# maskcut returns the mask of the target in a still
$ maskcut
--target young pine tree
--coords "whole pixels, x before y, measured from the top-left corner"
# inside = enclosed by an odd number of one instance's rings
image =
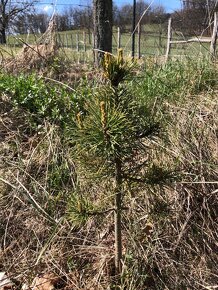
[[[108,180],[111,181],[111,190],[114,195],[114,205],[113,203],[114,217],[115,253],[115,265],[116,275],[120,276],[122,269],[122,210],[124,209],[123,198],[125,194],[125,184],[131,180],[137,180],[139,176],[137,172],[137,168],[141,169],[139,158],[146,148],[144,145],[145,138],[149,138],[158,132],[159,122],[155,120],[152,112],[148,110],[146,102],[129,93],[126,87],[126,80],[133,72],[135,66],[132,60],[127,62],[123,57],[123,52],[120,48],[116,57],[109,53],[105,53],[103,61],[103,67],[104,75],[107,81],[102,88],[85,101],[83,107],[75,117],[74,126],[70,131],[74,154],[80,165],[84,167],[88,171],[96,172],[95,178],[101,178],[100,170],[106,172]],[[83,210],[79,209],[82,213],[88,215],[88,209],[86,210],[83,203]],[[139,177],[146,182],[146,176]]]

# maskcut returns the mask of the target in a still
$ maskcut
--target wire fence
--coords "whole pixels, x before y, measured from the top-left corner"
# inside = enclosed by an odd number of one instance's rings
[[[136,57],[163,56],[166,54],[169,39],[167,22],[151,25],[145,25],[139,26],[137,31],[135,33],[136,40],[135,45],[135,53]],[[60,32],[56,32],[56,42],[60,48],[64,50],[67,55],[74,58],[78,61],[87,61],[93,59],[94,35],[92,29],[77,29],[75,30]],[[172,22],[171,32],[170,55],[174,57],[187,56],[191,57],[200,55],[205,56],[210,50],[210,40],[204,42],[198,41],[194,43],[189,43],[188,39],[189,37],[182,32],[174,28]],[[132,45],[132,34],[129,27],[129,29],[122,30],[118,27],[113,28],[113,53],[116,53],[117,48],[119,47],[123,48],[126,55],[131,55]],[[33,46],[41,35],[27,34],[25,35],[7,35],[7,47],[12,50],[18,50],[25,42]]]

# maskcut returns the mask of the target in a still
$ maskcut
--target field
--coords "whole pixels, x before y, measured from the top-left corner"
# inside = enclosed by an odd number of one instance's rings
[[[152,56],[133,62],[123,57],[120,50],[118,57],[105,57],[102,68],[93,68],[91,62],[85,63],[92,54],[87,44],[87,52],[71,52],[72,47],[61,49],[40,59],[38,55],[28,58],[30,51],[25,52],[17,58],[7,59],[4,53],[0,79],[0,271],[5,272],[12,285],[11,289],[31,289],[37,285],[37,290],[62,289],[104,290],[109,289],[147,290],[164,289],[215,289],[217,282],[217,207],[218,145],[217,141],[218,111],[218,66],[206,57],[196,58],[187,57],[180,60],[169,60],[165,65]],[[121,232],[121,272],[117,267],[117,233]],[[126,45],[129,36],[124,34],[122,46]],[[82,58],[79,64],[76,55],[80,53]],[[121,194],[121,207],[116,201]],[[11,44],[13,52],[16,45]]]
[[[93,39],[92,32],[81,30],[71,30],[73,31],[57,32],[56,39],[58,43],[63,50],[63,54],[65,54],[78,62],[92,62],[93,58],[92,48],[93,46]],[[165,55],[166,51],[167,37],[167,23],[160,25],[146,25],[141,27],[140,53],[142,57],[145,57],[156,56],[156,57]],[[174,58],[195,57],[204,56],[209,54],[209,44],[205,43],[190,43],[181,45],[176,44],[172,46],[171,54]],[[0,52],[4,55],[17,53],[24,43],[33,44],[42,36],[30,34],[28,35],[8,36],[8,46],[0,46]],[[131,32],[121,32],[120,45],[123,49],[126,55],[131,55]],[[114,28],[113,33],[113,52],[116,53],[118,42],[118,32],[117,28]],[[173,31],[173,40],[182,40],[194,37],[193,36],[185,37],[181,32]],[[136,31],[135,55],[138,56],[139,45],[138,38],[138,32]],[[131,31],[130,27],[128,31]]]

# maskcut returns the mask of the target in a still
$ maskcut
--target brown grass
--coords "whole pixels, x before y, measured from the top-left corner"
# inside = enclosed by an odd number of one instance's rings
[[[179,105],[165,104],[170,114],[167,143],[163,143],[156,139],[150,142],[151,158],[156,160],[156,164],[175,164],[179,174],[179,181],[167,185],[153,187],[133,184],[129,187],[125,200],[129,208],[124,214],[123,231],[124,252],[122,288],[130,290],[159,289],[212,289],[217,283],[217,233],[217,211],[218,207],[217,192],[217,165],[218,141],[217,99],[218,93],[214,89],[197,96],[187,96],[186,100]],[[68,199],[76,187],[78,182],[70,152],[70,148],[63,146],[58,129],[52,124],[44,123],[40,131],[34,131],[25,116],[25,112],[13,109],[9,101],[2,96],[0,106],[1,114],[0,123],[0,271],[6,271],[20,290],[22,284],[31,285],[35,276],[54,273],[64,281],[60,289],[107,289],[113,279],[114,242],[113,233],[113,218],[111,213],[101,217],[93,217],[83,225],[75,225],[64,218],[67,209]],[[55,193],[49,185],[49,165],[58,164],[59,160],[67,165],[71,173],[69,178],[62,184],[62,190]],[[87,195],[92,195],[98,204],[97,197],[110,193],[107,184],[93,184],[88,180],[89,187]]]

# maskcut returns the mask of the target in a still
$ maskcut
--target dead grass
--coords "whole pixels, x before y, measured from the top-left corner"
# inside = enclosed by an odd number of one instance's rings
[[[56,45],[52,44],[27,45],[26,43],[22,49],[14,58],[10,59],[9,59],[5,65],[5,69],[10,72],[19,71],[31,71],[35,69],[43,69],[53,60],[57,54],[57,49]]]
[[[22,284],[31,285],[36,275],[42,275],[53,273],[65,281],[58,289],[108,289],[113,280],[113,251],[114,245],[112,212],[102,217],[91,217],[88,222],[80,226],[66,220],[68,200],[78,184],[78,177],[75,172],[74,162],[71,158],[70,149],[64,144],[59,131],[55,125],[46,123],[40,128],[33,130],[24,111],[13,109],[8,98],[2,96],[0,106],[0,216],[0,271],[6,271],[16,285],[16,289],[20,289]],[[217,242],[218,238],[217,211],[218,207],[217,192],[217,182],[218,171],[217,166],[218,146],[217,91],[212,89],[197,96],[187,96],[184,102],[176,105],[165,104],[170,115],[167,142],[161,143],[157,139],[148,144],[151,149],[151,159],[155,159],[157,164],[175,164],[179,174],[179,181],[167,185],[154,187],[132,184],[128,188],[128,193],[125,198],[128,210],[124,212],[123,232],[124,250],[122,289],[134,290],[157,289],[214,289],[217,283]],[[93,196],[94,202],[98,203],[98,196],[110,192],[106,184],[93,184],[87,180],[89,187],[86,195]],[[67,174],[62,180],[57,179],[54,169],[59,168],[62,164],[66,164]],[[57,174],[63,173],[61,168]]]

